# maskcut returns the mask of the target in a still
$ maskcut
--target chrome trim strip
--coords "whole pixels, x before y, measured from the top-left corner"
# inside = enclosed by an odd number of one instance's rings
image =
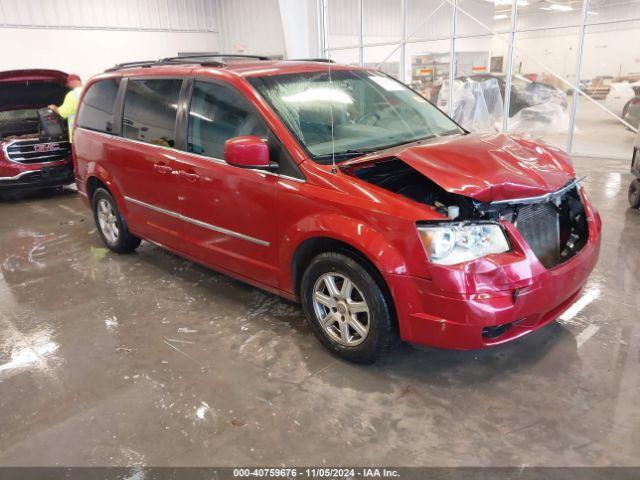
[[[45,152],[36,152],[35,150],[31,152],[26,152],[26,154],[33,153],[38,153],[51,154],[32,158],[18,157],[11,157],[17,154],[25,154],[25,152],[8,152],[9,148],[17,146],[26,142],[33,142],[24,147],[34,147],[40,144],[49,144],[56,143],[59,147],[70,143],[66,140],[48,141],[42,141],[37,137],[30,137],[28,138],[16,138],[4,144],[2,148],[5,158],[9,161],[20,164],[29,164],[23,162],[33,160],[39,160],[58,156],[60,152],[63,152],[67,149],[61,148]],[[68,154],[62,158],[54,158],[48,161],[34,162],[35,163],[47,163],[64,160],[66,158],[71,154],[71,150],[69,149]]]
[[[43,155],[45,156],[30,157],[32,158],[20,157],[10,158],[9,160],[14,162],[17,163],[25,164],[25,161],[28,162],[32,161],[45,159],[53,157],[57,155]],[[62,158],[57,158],[53,160],[50,162],[63,160],[67,157],[66,156]],[[48,163],[46,162],[33,162],[36,163]],[[54,154],[59,152],[57,151],[52,153],[54,153]]]
[[[0,177],[0,181],[7,181],[16,180],[28,174],[29,174],[42,171],[39,169],[35,170],[32,170],[24,171],[20,173],[13,177]]]
[[[275,175],[282,179],[284,179],[300,183],[306,183],[306,179],[302,179],[286,175],[278,174],[273,174]]]
[[[543,203],[551,201],[555,197],[561,195],[575,186],[586,178],[584,175],[583,177],[575,179],[563,187],[556,191],[548,193],[543,195],[532,197],[519,198],[507,200],[502,200],[490,202],[490,205],[498,205],[508,203],[524,204]]]
[[[162,213],[194,225],[237,238],[244,240],[263,246],[267,247],[271,244],[266,241],[213,225],[185,216],[179,213],[164,209],[133,198],[125,195],[124,199],[136,205],[144,207],[157,212]]]

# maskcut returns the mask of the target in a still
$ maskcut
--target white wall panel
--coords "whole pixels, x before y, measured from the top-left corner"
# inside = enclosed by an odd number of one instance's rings
[[[221,51],[228,53],[237,53],[275,55],[285,55],[285,44],[284,40],[278,0],[217,0],[218,11],[217,16],[220,26],[220,37]]]
[[[105,29],[197,32],[218,32],[216,0],[0,0],[0,27],[50,28]]]
[[[116,64],[129,61],[154,59],[170,56],[175,56],[180,52],[219,51],[218,34],[210,32],[119,31],[103,30],[65,29],[0,28],[0,45],[10,45],[14,48],[4,48],[0,61],[0,71],[31,68],[49,68],[80,74],[84,80]]]

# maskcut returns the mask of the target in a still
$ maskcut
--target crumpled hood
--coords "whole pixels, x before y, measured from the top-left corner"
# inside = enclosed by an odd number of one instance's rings
[[[409,165],[449,192],[467,196],[483,202],[515,199],[541,195],[558,190],[572,180],[575,176],[572,164],[567,154],[557,149],[539,144],[521,137],[502,134],[469,134],[452,138],[444,137],[435,142],[411,146],[394,153],[396,157]]]

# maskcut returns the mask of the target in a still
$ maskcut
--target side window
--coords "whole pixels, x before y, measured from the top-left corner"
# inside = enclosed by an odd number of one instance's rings
[[[268,129],[259,114],[240,93],[232,88],[212,83],[195,81],[191,103],[188,124],[188,151],[207,156],[222,159],[226,140],[237,136],[254,135],[263,138],[267,137]]]
[[[80,108],[77,122],[80,127],[100,132],[111,133],[113,129],[112,119],[115,101],[120,83],[120,78],[115,79],[109,79],[100,81],[92,85],[86,93]]]
[[[166,147],[173,147],[175,143],[175,128],[178,104],[182,80],[178,79],[162,79],[134,80],[130,79],[127,84],[124,104],[123,121],[123,137]]]

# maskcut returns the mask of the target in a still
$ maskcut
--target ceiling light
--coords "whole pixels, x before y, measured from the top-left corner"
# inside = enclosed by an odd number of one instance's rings
[[[497,20],[509,18],[508,17],[506,14],[498,14],[493,16],[494,20]]]
[[[282,97],[282,100],[288,103],[310,103],[314,102],[323,103],[330,102],[334,103],[349,104],[353,103],[352,98],[345,92],[336,88],[317,87],[315,88],[309,88],[303,91],[297,93]]]
[[[493,3],[497,6],[504,6],[511,5],[513,1],[509,0],[485,0],[492,3]],[[529,0],[517,0],[517,5],[520,6],[525,6],[529,5]]]
[[[551,4],[547,7],[541,7],[541,9],[561,12],[565,12],[572,11],[573,9],[570,5],[558,4]]]
[[[587,14],[590,15],[597,15],[600,13],[593,11],[588,11]]]

